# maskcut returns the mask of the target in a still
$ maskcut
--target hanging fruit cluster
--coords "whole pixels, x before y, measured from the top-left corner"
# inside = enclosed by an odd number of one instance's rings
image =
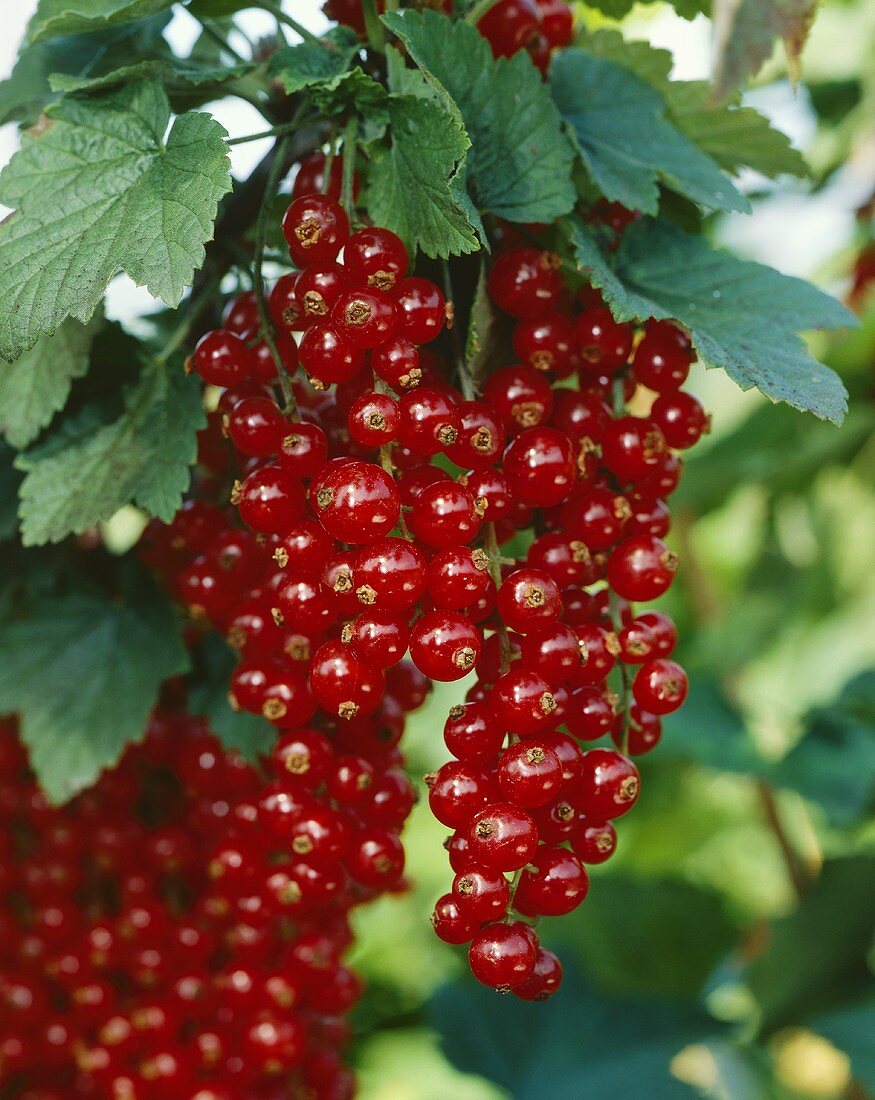
[[[679,457],[708,427],[701,405],[682,389],[693,357],[687,336],[670,322],[652,322],[642,331],[616,322],[594,289],[566,287],[558,256],[510,238],[492,264],[487,287],[495,308],[513,319],[512,346],[518,361],[488,374],[478,397],[464,362],[454,364],[430,346],[453,321],[453,308],[434,281],[408,274],[409,258],[401,239],[381,227],[350,228],[349,214],[331,193],[304,193],[300,175],[282,226],[296,270],[278,278],[268,298],[274,349],[260,339],[257,303],[251,294],[231,302],[223,328],[201,337],[190,363],[207,384],[222,388],[214,418],[232,445],[239,474],[230,495],[240,522],[209,500],[192,500],[169,527],[152,526],[144,554],[191,613],[224,633],[241,656],[229,686],[232,705],[270,720],[279,732],[278,751],[309,773],[308,796],[288,822],[286,840],[301,860],[340,867],[357,889],[395,888],[404,864],[398,832],[413,802],[397,748],[405,712],[423,700],[426,682],[477,678],[446,720],[444,739],[453,759],[426,779],[432,813],[454,833],[447,843],[455,879],[432,916],[437,935],[450,943],[468,943],[471,968],[480,981],[530,1000],[550,996],[562,979],[559,961],[540,945],[530,919],[570,912],[589,888],[586,865],[608,859],[617,843],[612,822],[634,806],[640,783],[633,757],[652,750],[661,736],[661,718],[684,702],[687,676],[671,658],[677,632],[664,612],[633,609],[665,593],[678,563],[664,542],[671,521],[666,501],[681,476]],[[621,233],[631,216],[608,206],[592,215],[613,232]],[[290,374],[299,363],[309,382],[284,380],[288,401],[281,407],[276,369]],[[303,183],[322,181],[324,161],[310,160]]]
[[[353,1096],[353,1080],[341,1057],[350,1031],[345,1017],[361,996],[361,978],[341,961],[351,938],[347,914],[382,889],[381,854],[388,847],[397,877],[403,858],[398,844],[384,842],[410,809],[410,789],[404,774],[388,768],[363,809],[360,793],[354,820],[315,801],[311,791],[322,782],[364,790],[360,773],[335,765],[329,740],[314,731],[300,731],[277,741],[272,781],[221,746],[204,722],[177,706],[178,691],[170,689],[164,708],[155,712],[142,745],[130,747],[119,766],[64,808],[52,808],[33,781],[13,722],[0,725],[0,881],[7,904],[0,913],[0,1080],[24,1100],[59,1100],[75,1095],[124,1100],[279,1100],[290,1096],[334,1100]]]

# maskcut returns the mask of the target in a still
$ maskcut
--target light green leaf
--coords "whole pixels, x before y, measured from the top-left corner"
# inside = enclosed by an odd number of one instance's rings
[[[799,60],[816,12],[817,0],[714,0],[712,15],[715,38],[714,91],[717,96],[728,95],[757,72],[772,55],[776,41],[783,40],[791,73],[794,79],[798,76]]]
[[[40,0],[37,9],[28,26],[28,39],[33,42],[62,35],[99,30],[113,24],[128,23],[154,15],[171,7],[174,0]]]
[[[83,376],[88,370],[91,341],[103,318],[96,316],[87,327],[69,318],[54,335],[41,337],[33,348],[12,364],[0,363],[0,430],[15,448],[21,449],[31,444],[66,402],[73,380]]]
[[[403,41],[411,58],[440,92],[449,111],[458,110],[473,145],[467,159],[468,180],[477,208],[517,222],[548,222],[570,211],[576,199],[571,177],[573,151],[561,125],[561,119],[538,71],[524,51],[509,59],[494,60],[487,42],[471,24],[450,21],[445,15],[430,11],[417,12],[408,10],[383,16],[384,23]]]
[[[191,112],[177,117],[165,141],[170,112],[166,94],[156,82],[135,83],[99,99],[66,97],[48,109],[48,121],[38,134],[30,134],[0,176],[0,199],[15,210],[0,227],[4,263],[0,273],[0,356],[10,361],[32,346],[41,334],[53,332],[68,315],[87,323],[113,275],[122,270],[174,307],[204,257],[204,245],[212,235],[218,201],[231,187],[225,130],[207,114]]]
[[[602,291],[615,316],[620,320],[675,319],[689,329],[700,357],[708,367],[722,367],[742,389],[757,388],[773,401],[780,401],[840,424],[847,409],[847,392],[838,376],[811,356],[798,332],[857,325],[855,316],[841,304],[810,284],[713,248],[702,238],[688,235],[670,223],[645,219],[626,230],[613,266],[599,249],[589,230],[578,222],[572,235],[579,265]]]
[[[0,666],[0,710],[20,713],[21,732],[40,785],[54,802],[62,803],[95,781],[103,769],[116,764],[128,742],[140,739],[163,680],[186,671],[189,664],[173,611],[166,598],[146,573],[136,568],[127,576],[121,598],[79,590],[63,595],[53,593],[31,604],[24,618],[6,618],[0,625],[0,643],[5,657]]]
[[[156,367],[145,370],[138,384],[128,392],[124,413],[113,422],[79,432],[74,424],[57,443],[50,437],[47,445],[20,456],[16,466],[27,474],[20,491],[23,542],[28,545],[56,542],[111,517],[120,507],[132,501],[168,522],[180,506],[196,453],[196,433],[205,422],[197,380]]]
[[[477,236],[451,188],[471,143],[460,123],[437,102],[408,95],[391,95],[388,100],[390,148],[374,152],[364,202],[375,222],[395,231],[413,251],[416,247],[433,258],[474,252],[479,246]]]
[[[610,200],[618,201],[628,208],[655,214],[659,204],[659,182],[711,210],[749,211],[749,204],[715,163],[667,120],[665,101],[652,86],[621,65],[576,48],[560,52],[554,59],[550,73],[551,88],[559,110],[573,130],[584,163],[596,187]]]

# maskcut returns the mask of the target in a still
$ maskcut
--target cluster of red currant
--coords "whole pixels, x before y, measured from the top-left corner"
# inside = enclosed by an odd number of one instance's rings
[[[670,524],[665,500],[681,474],[675,450],[693,445],[708,425],[698,401],[680,390],[693,358],[687,337],[673,324],[651,323],[637,344],[634,327],[618,323],[589,287],[572,298],[559,275],[557,259],[533,247],[512,247],[496,256],[488,285],[496,306],[516,319],[512,343],[520,364],[499,369],[486,380],[480,403],[457,404],[463,426],[474,422],[497,438],[495,451],[478,455],[475,471],[462,476],[486,502],[485,515],[496,521],[496,543],[505,543],[521,530],[535,528],[524,560],[501,559],[500,587],[488,595],[490,637],[470,641],[478,680],[445,722],[444,740],[454,759],[429,778],[431,809],[440,821],[455,831],[447,846],[455,875],[451,891],[439,900],[432,919],[438,936],[451,943],[469,942],[472,972],[484,983],[532,1000],[552,995],[561,980],[561,967],[553,954],[541,948],[526,918],[569,913],[585,898],[588,887],[587,863],[601,863],[615,851],[614,820],[635,805],[639,774],[630,757],[650,751],[661,737],[660,716],[677,709],[686,695],[686,675],[670,657],[676,642],[675,628],[665,613],[632,611],[631,602],[654,600],[667,590],[677,562],[662,540]],[[657,395],[647,416],[625,415],[623,405],[640,386]],[[612,738],[617,748],[579,748],[605,736]],[[575,377],[578,387],[551,385]],[[433,603],[446,598],[428,588]],[[450,606],[470,613],[461,599]]]
[[[404,774],[382,799],[373,796],[356,834],[347,818],[316,802],[311,792],[321,783],[355,788],[357,779],[336,766],[328,739],[310,730],[283,737],[276,746],[271,783],[236,755],[226,753],[204,723],[175,706],[180,692],[169,689],[140,746],[131,747],[118,767],[61,810],[50,806],[34,783],[13,723],[0,725],[0,893],[0,1080],[21,1100],[64,1100],[73,1094],[108,1100],[278,1100],[343,1100],[353,1095],[353,1078],[340,1057],[349,1032],[345,1016],[361,995],[361,979],[340,960],[351,940],[348,911],[381,888],[379,844],[385,822],[396,828],[411,804]],[[400,849],[392,848],[393,866],[400,866]]]
[[[497,0],[477,22],[477,27],[489,43],[495,57],[510,57],[522,50],[527,50],[535,64],[544,72],[548,67],[552,50],[568,46],[573,38],[573,15],[571,7],[563,0]],[[330,0],[322,7],[326,15],[338,22],[351,27],[361,36],[365,35],[366,29],[361,0]],[[434,6],[448,14],[453,12],[453,0],[439,0]],[[385,0],[378,0],[377,8],[380,13],[385,10]]]

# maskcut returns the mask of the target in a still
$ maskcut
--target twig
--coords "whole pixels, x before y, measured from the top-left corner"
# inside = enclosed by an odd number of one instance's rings
[[[316,43],[325,46],[324,42],[316,35],[283,11],[280,3],[275,3],[271,0],[258,0],[257,6],[273,15],[278,21],[291,29],[306,41]]]
[[[801,859],[791,843],[783,827],[774,791],[764,779],[757,779],[757,787],[764,818],[778,845],[789,878],[797,898],[801,899],[807,891],[810,884],[810,879]]]
[[[236,50],[231,46],[227,40],[212,24],[210,20],[195,15],[194,17],[201,26],[204,33],[214,41],[240,64],[247,64],[246,59]]]
[[[368,43],[372,49],[380,53],[385,52],[386,41],[385,32],[377,8],[376,0],[362,0],[362,10]]]
[[[298,413],[290,376],[274,339],[271,322],[267,312],[262,267],[264,257],[268,215],[270,210],[271,200],[276,192],[282,176],[288,137],[280,137],[277,142],[276,155],[268,175],[256,225],[255,250],[253,267],[254,284],[259,320],[259,328],[260,336],[268,346],[277,367],[278,376],[284,399],[286,413],[291,412],[297,417]]]
[[[228,144],[233,146],[267,138],[283,136],[293,133],[302,126],[298,120],[294,120],[281,124],[266,130],[251,134],[229,139]]]

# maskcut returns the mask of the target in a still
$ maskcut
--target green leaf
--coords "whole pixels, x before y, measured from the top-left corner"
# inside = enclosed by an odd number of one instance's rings
[[[780,401],[840,424],[847,409],[847,391],[837,375],[812,357],[797,332],[857,325],[855,316],[837,301],[806,282],[780,274],[772,269],[712,248],[703,238],[689,235],[669,223],[645,219],[626,230],[612,266],[586,227],[577,222],[572,237],[580,267],[602,292],[618,320],[675,319],[689,329],[699,355],[708,367],[722,367],[743,390],[756,387],[773,401]]]
[[[814,1014],[847,1000],[870,986],[871,976],[867,964],[875,921],[875,858],[869,854],[828,860],[824,865],[820,876],[792,914],[772,924],[768,949],[747,968],[747,983],[757,1003],[760,1032],[769,1032],[784,1026],[801,1023]]]
[[[573,151],[549,92],[525,51],[509,59],[494,60],[487,42],[471,24],[451,21],[444,15],[430,11],[406,11],[385,15],[382,20],[402,41],[412,59],[439,91],[450,112],[458,109],[472,144],[467,160],[468,179],[477,208],[516,222],[549,222],[571,210],[576,199],[572,179]]]
[[[30,134],[0,176],[0,200],[16,210],[0,226],[4,263],[0,275],[0,356],[10,361],[32,346],[41,334],[54,332],[68,315],[87,323],[113,275],[122,270],[172,307],[177,305],[196,268],[204,261],[204,243],[211,239],[218,201],[231,187],[224,128],[206,114],[190,113],[177,117],[165,142],[170,113],[166,94],[158,83],[135,83],[100,99],[66,97],[48,109],[49,121],[38,134]]]
[[[682,1048],[720,1032],[719,1024],[699,1010],[668,999],[631,1000],[599,997],[569,965],[560,993],[550,1001],[540,1004],[525,1003],[511,996],[501,997],[469,980],[437,991],[429,1006],[429,1021],[440,1035],[446,1055],[460,1070],[485,1076],[507,1090],[514,1100],[544,1100],[549,1097],[609,1098],[613,1100],[640,1100],[644,1086],[649,1100],[693,1100],[692,1089],[671,1076],[668,1063]]]
[[[822,805],[832,821],[840,825],[849,825],[862,819],[872,807],[875,790],[875,769],[871,766],[875,755],[875,671],[869,671],[855,678],[834,703],[815,712],[809,728],[793,749],[776,765],[771,778],[774,784],[794,789],[805,797]]]
[[[728,918],[720,895],[681,881],[632,879],[615,875],[600,877],[593,885],[583,905],[557,929],[556,934],[573,946],[587,973],[604,989],[612,994],[654,994],[695,997],[713,969],[735,943],[738,932]]]
[[[40,0],[36,11],[29,24],[27,35],[31,42],[60,36],[103,29],[109,25],[128,23],[163,12],[172,6],[173,0]]]
[[[117,420],[95,428],[86,406],[84,421],[73,425],[62,439],[21,455],[16,466],[27,474],[21,489],[22,538],[26,545],[56,542],[111,517],[121,507],[132,501],[167,522],[180,506],[196,454],[196,433],[205,423],[198,381],[177,370],[170,373],[158,367],[146,369],[137,385],[128,391],[125,410]]]
[[[24,618],[6,618],[0,625],[0,641],[5,656],[0,666],[0,710],[20,713],[22,735],[39,782],[53,802],[63,802],[91,784],[104,768],[115,765],[127,744],[140,738],[162,681],[187,670],[188,660],[173,611],[166,597],[144,571],[132,568],[126,576],[121,599],[79,590],[63,595],[53,593],[33,602]]]
[[[364,203],[375,222],[395,231],[413,251],[419,247],[427,256],[440,257],[469,253],[479,248],[477,235],[452,189],[470,143],[462,125],[438,103],[410,95],[391,95],[388,102],[390,146],[373,154]]]
[[[560,112],[575,133],[581,157],[595,185],[608,199],[618,201],[628,208],[655,214],[659,205],[659,182],[712,210],[749,211],[749,204],[715,163],[666,119],[666,102],[652,86],[621,65],[573,47],[556,55],[549,73],[552,92]]]
[[[714,0],[712,15],[715,29],[714,91],[717,96],[725,96],[744,83],[748,77],[755,75],[772,54],[777,39],[783,40],[792,77],[797,79],[800,56],[815,16],[817,0]]]
[[[200,714],[208,719],[212,730],[227,748],[237,751],[254,763],[260,755],[269,754],[276,739],[276,729],[262,717],[233,709],[228,701],[228,687],[230,678],[238,658],[220,636],[210,633],[195,651],[195,666],[189,691],[189,708],[193,714]]]
[[[654,86],[664,98],[670,120],[723,169],[733,173],[745,165],[771,178],[786,173],[804,177],[809,174],[803,155],[793,148],[788,137],[771,126],[770,121],[750,107],[740,107],[736,98],[725,104],[713,104],[710,85],[703,81],[680,81],[671,79],[672,55],[666,50],[655,48],[641,40],[626,41],[618,31],[602,29],[595,32],[581,32],[575,40],[587,52],[623,66]]]
[[[15,448],[22,449],[32,443],[67,401],[73,379],[84,376],[88,369],[90,347],[96,329],[103,321],[97,314],[87,327],[72,319],[65,321],[54,335],[41,337],[30,351],[11,364],[0,363],[0,430]]]
[[[33,44],[22,43],[12,75],[0,84],[0,124],[16,118],[34,122],[52,96],[49,80],[50,74],[66,74],[76,77],[87,73],[93,77],[136,61],[156,48],[167,48],[160,35],[169,20],[169,15],[163,14],[135,23],[88,34],[72,35]]]
[[[757,752],[748,734],[742,717],[730,703],[717,683],[701,673],[692,678],[688,697],[683,707],[663,719],[664,737],[660,751],[663,758],[673,755],[685,757],[709,768],[748,775],[764,773],[768,765]]]
[[[356,33],[348,27],[336,27],[318,42],[306,41],[278,50],[272,57],[269,64],[269,74],[279,80],[288,95],[314,85],[325,84],[346,73],[353,59],[361,47],[361,43]]]

